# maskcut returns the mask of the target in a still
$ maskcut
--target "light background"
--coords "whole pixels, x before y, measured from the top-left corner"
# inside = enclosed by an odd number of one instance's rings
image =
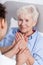
[[[27,2],[37,4],[43,5],[43,0],[0,0],[0,2],[5,3],[3,2],[10,1],[16,1],[23,2]]]

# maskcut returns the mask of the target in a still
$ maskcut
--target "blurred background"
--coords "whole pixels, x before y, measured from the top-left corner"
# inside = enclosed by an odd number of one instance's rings
[[[37,4],[41,4],[42,5],[43,4],[43,0],[0,0],[0,2],[5,3],[3,2],[10,1],[16,1],[23,2],[27,2]]]

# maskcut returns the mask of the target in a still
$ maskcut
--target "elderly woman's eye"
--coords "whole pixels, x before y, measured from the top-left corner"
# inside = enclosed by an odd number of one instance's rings
[[[26,23],[27,22],[30,20],[26,19]]]
[[[19,19],[19,21],[24,21],[21,19]]]

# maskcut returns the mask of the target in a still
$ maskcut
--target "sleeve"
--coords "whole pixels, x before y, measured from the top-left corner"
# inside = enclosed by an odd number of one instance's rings
[[[33,58],[34,56],[35,61],[33,65],[43,65],[43,38],[39,39],[41,40],[38,40],[33,53]]]
[[[11,28],[7,34],[4,38],[4,39],[0,41],[0,47],[4,47],[9,46],[11,45],[15,38],[15,33],[16,35],[17,29],[15,28]]]
[[[15,59],[13,59],[9,58],[4,55],[0,54],[0,65],[16,65],[16,63]]]

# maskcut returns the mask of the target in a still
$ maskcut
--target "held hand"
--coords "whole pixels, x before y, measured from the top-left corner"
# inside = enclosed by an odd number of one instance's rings
[[[24,50],[27,46],[27,39],[26,41],[27,38],[22,34],[18,32],[16,34],[15,44],[13,50],[14,48],[14,55],[16,55],[20,50]]]
[[[27,48],[25,48],[22,52],[22,50],[17,54],[16,59],[17,62],[16,65],[22,65],[27,61],[28,57],[28,53],[29,53]]]
[[[27,46],[27,40],[25,39],[27,39],[24,35],[19,32],[17,32],[16,35],[16,39],[15,40],[19,47],[19,49],[25,49]]]

